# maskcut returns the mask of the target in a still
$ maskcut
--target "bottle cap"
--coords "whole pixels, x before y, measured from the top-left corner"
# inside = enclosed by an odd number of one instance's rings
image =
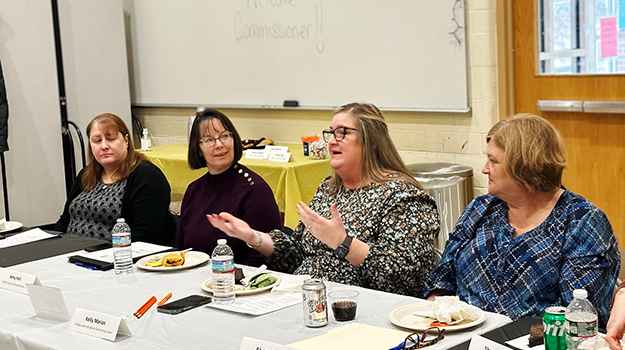
[[[582,289],[577,289],[573,291],[573,297],[579,299],[586,299],[588,295],[586,290]]]
[[[217,243],[219,244],[217,245],[225,245],[227,244],[227,240],[225,239],[218,239]]]

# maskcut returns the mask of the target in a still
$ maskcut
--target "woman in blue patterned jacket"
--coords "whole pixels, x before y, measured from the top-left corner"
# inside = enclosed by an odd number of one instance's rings
[[[486,310],[504,314],[514,319],[531,316],[541,316],[547,306],[569,304],[574,289],[583,288],[588,291],[589,299],[598,310],[600,325],[605,325],[609,315],[611,298],[620,264],[617,242],[606,215],[587,200],[562,187],[561,176],[566,164],[564,145],[558,132],[548,121],[535,115],[521,114],[497,123],[488,133],[486,151],[488,159],[482,170],[488,177],[488,194],[478,197],[466,207],[448,241],[440,262],[424,285],[424,296],[433,301],[435,296],[455,294],[468,303]]]

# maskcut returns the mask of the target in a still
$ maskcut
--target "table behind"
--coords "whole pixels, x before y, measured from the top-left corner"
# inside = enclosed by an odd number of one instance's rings
[[[336,322],[331,315],[328,326],[320,328],[308,328],[303,324],[301,303],[263,316],[253,316],[234,313],[207,307],[200,307],[178,315],[169,315],[156,312],[155,308],[150,309],[140,320],[132,318],[128,325],[132,333],[131,337],[123,336],[112,342],[68,330],[71,322],[52,322],[36,318],[28,296],[0,288],[0,344],[0,348],[39,349],[239,349],[242,338],[246,336],[282,344],[287,344],[320,335],[344,324]],[[172,301],[193,294],[205,294],[201,288],[202,282],[212,276],[210,263],[194,268],[163,273],[135,269],[134,273],[128,276],[116,276],[113,271],[93,271],[76,266],[67,262],[67,258],[71,253],[14,266],[10,268],[37,276],[43,285],[60,288],[71,316],[78,307],[114,315],[130,315],[153,295],[159,299],[172,292]],[[358,290],[360,295],[356,322],[386,328],[395,328],[386,317],[392,310],[405,305],[423,301],[416,298],[350,286]],[[445,340],[433,346],[431,350],[447,349],[469,339],[474,332],[483,333],[510,322],[506,316],[491,313],[487,313],[487,320],[479,327],[459,332],[446,334]],[[345,287],[335,283],[326,283],[329,291]]]
[[[320,182],[331,173],[330,163],[329,159],[323,160],[313,160],[303,155],[302,144],[288,144],[292,160],[286,163],[255,159],[241,158],[240,163],[247,166],[263,178],[272,189],[280,211],[284,213],[284,225],[294,228],[299,220],[295,205],[300,201],[307,203],[311,200]],[[207,173],[206,167],[196,170],[190,169],[187,160],[188,144],[184,143],[175,144],[153,147],[149,152],[143,152],[147,158],[160,168],[167,178],[172,189],[172,201],[181,201],[188,184]]]
[[[7,267],[31,261],[37,260],[83,249],[103,242],[103,241],[95,238],[87,237],[83,237],[71,234],[62,234],[58,232],[50,231],[45,232],[58,235],[56,237],[29,243],[0,249],[0,267]],[[29,230],[31,228],[21,228],[17,233]]]

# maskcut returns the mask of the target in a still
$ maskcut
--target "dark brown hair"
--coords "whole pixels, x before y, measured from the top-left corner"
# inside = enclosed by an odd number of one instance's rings
[[[192,127],[189,138],[188,155],[188,164],[193,169],[199,169],[206,166],[206,161],[200,148],[201,133],[200,128],[201,124],[205,121],[215,119],[219,120],[226,130],[232,133],[233,140],[234,154],[233,164],[238,162],[242,156],[243,148],[240,136],[233,124],[227,116],[217,110],[211,109],[204,109],[203,111],[197,112]]]

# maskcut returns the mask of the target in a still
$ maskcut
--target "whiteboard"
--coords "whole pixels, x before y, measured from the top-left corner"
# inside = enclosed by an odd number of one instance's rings
[[[385,110],[465,111],[469,108],[463,0],[250,0],[125,0],[126,23],[132,104],[136,106],[282,107],[285,100],[297,100],[301,108],[334,108],[348,102],[370,102]]]

